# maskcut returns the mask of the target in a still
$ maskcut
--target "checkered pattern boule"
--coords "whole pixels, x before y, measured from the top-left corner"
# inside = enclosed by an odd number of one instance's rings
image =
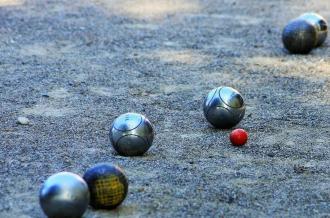
[[[118,176],[113,175],[105,177],[99,179],[95,181],[94,190],[93,190],[96,202],[97,200],[98,204],[100,204],[104,206],[113,206],[121,202],[123,199],[125,195],[125,190],[124,186],[120,181],[118,177]]]

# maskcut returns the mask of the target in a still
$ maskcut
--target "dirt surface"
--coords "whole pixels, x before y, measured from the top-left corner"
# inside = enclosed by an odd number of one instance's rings
[[[130,182],[129,193],[122,206],[112,212],[87,210],[85,217],[290,217],[330,217],[330,124],[330,57],[329,38],[325,45],[308,55],[289,55],[283,48],[281,40],[282,27],[291,19],[307,11],[317,11],[330,21],[330,1],[276,0],[115,0],[39,1],[0,0],[0,137],[0,218],[23,217],[44,217],[38,202],[38,189],[48,176],[61,171],[70,171],[82,175],[87,168],[99,162],[111,162],[119,165],[125,170]],[[222,85],[235,87],[244,95],[247,106],[246,116],[238,126],[249,131],[250,137],[247,147],[239,148],[231,146],[228,137],[231,130],[216,130],[210,127],[202,114],[202,100],[211,89]],[[118,156],[111,148],[108,133],[111,122],[119,115],[126,112],[137,112],[146,115],[154,125],[157,133],[153,146],[145,156],[130,158]],[[22,115],[30,120],[30,125],[20,125],[15,122]]]

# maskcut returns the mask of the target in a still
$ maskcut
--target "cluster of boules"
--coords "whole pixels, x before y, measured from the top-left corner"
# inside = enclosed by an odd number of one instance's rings
[[[63,172],[57,173],[49,177],[43,184],[39,192],[39,199],[41,207],[45,214],[50,218],[81,218],[90,204],[95,209],[113,209],[120,205],[126,197],[128,190],[128,181],[121,168],[117,166],[107,163],[103,163],[101,164],[97,164],[86,171],[83,177],[70,172]]]
[[[290,52],[296,54],[307,54],[313,49],[322,45],[326,39],[328,32],[328,24],[326,20],[321,16],[315,13],[306,13],[293,20],[287,24],[283,30],[282,36],[282,40],[285,48]]]

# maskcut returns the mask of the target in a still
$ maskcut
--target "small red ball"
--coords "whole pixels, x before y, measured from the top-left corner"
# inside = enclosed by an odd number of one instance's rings
[[[248,134],[245,130],[241,129],[237,129],[233,130],[230,134],[230,139],[231,143],[235,146],[241,146],[245,144],[247,142],[248,138]]]

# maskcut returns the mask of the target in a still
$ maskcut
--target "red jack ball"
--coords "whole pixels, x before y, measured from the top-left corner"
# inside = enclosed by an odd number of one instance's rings
[[[230,139],[231,143],[235,146],[241,146],[245,144],[247,142],[248,138],[248,134],[245,130],[241,129],[237,129],[233,130],[230,134]]]

